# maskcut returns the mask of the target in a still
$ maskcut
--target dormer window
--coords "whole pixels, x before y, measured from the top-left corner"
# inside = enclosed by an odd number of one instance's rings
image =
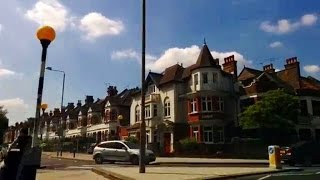
[[[156,91],[156,86],[154,85],[150,85],[148,88],[149,95],[150,94],[157,92]]]
[[[208,73],[202,73],[203,84],[207,84],[208,82]]]

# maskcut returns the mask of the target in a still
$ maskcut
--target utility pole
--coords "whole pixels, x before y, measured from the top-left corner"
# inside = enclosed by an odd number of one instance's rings
[[[145,34],[146,28],[146,0],[142,0],[142,49],[141,78],[141,115],[140,134],[140,147],[139,166],[139,173],[145,173],[145,162],[146,144],[146,133],[145,114],[145,60],[146,40]]]

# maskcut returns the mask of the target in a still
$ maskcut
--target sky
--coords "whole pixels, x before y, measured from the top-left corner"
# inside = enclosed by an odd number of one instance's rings
[[[141,25],[142,19],[141,0],[92,0],[88,1],[70,0],[8,0],[0,2],[0,104],[8,110],[9,124],[22,121],[35,115],[35,108],[40,67],[41,45],[35,35],[38,28],[44,25],[52,26],[56,31],[56,39],[49,45],[46,66],[65,71],[66,75],[65,95],[64,104],[80,100],[84,101],[86,95],[91,95],[95,98],[105,98],[108,84],[117,86],[118,90],[140,86],[141,68]],[[263,65],[273,63],[276,69],[284,69],[285,59],[296,56],[300,62],[302,75],[315,77],[320,79],[320,55],[319,51],[320,43],[320,1],[316,0],[301,1],[283,0],[199,0],[195,1],[179,0],[147,0],[146,47],[146,71],[162,72],[166,67],[179,63],[185,67],[196,62],[197,57],[205,40],[214,58],[219,58],[222,64],[224,57],[234,54],[237,61],[239,71],[245,66],[261,69]],[[46,70],[44,83],[43,102],[49,105],[49,110],[61,105],[62,74]]]

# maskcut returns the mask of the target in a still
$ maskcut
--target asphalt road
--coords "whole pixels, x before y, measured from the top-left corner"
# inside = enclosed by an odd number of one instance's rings
[[[301,171],[285,172],[281,173],[271,174],[267,174],[255,176],[250,176],[239,178],[236,179],[239,180],[319,180],[320,178],[320,166],[317,166],[313,167],[298,167],[304,169]]]
[[[63,169],[70,166],[78,166],[93,165],[95,164],[93,160],[92,162],[87,161],[71,160],[67,159],[53,158],[49,156],[43,155],[42,154],[41,165],[43,167],[45,167],[45,169]]]

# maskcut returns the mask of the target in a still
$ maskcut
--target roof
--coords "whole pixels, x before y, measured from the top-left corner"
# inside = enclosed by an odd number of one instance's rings
[[[182,81],[182,76],[184,69],[183,67],[178,64],[176,64],[172,66],[165,69],[164,73],[160,81],[160,85],[161,85],[174,81]]]
[[[134,93],[138,90],[135,88],[131,89],[126,89],[124,90],[120,93],[114,96],[110,96],[106,97],[106,102],[108,102],[112,105],[114,106],[118,105],[123,106],[130,106],[131,104],[132,98],[131,100],[133,93]]]
[[[205,44],[204,44],[201,50],[196,63],[194,67],[193,65],[193,69],[204,67],[213,67],[211,66],[215,67],[219,66],[215,61],[207,45]]]

